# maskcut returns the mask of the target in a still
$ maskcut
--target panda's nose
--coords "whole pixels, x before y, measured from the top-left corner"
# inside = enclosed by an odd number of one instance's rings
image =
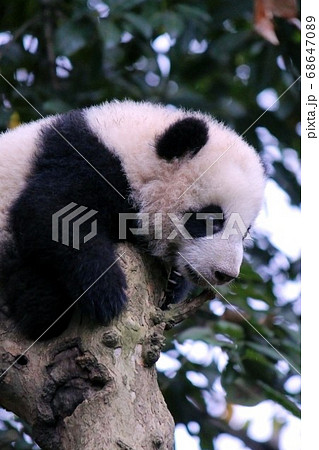
[[[228,282],[234,279],[235,277],[225,273],[218,271],[217,272],[216,270],[215,275],[216,278],[219,282],[224,283]]]

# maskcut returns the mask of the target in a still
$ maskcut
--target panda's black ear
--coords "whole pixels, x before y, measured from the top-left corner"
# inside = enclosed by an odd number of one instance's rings
[[[163,134],[158,137],[156,141],[156,149],[158,156],[167,160],[170,160],[181,157],[187,154],[194,155],[208,142],[208,127],[204,120],[194,117],[187,117],[180,120],[171,125],[165,130]]]

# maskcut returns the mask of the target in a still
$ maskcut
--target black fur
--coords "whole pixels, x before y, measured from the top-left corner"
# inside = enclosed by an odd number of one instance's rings
[[[206,237],[208,235],[215,234],[223,229],[225,220],[224,216],[221,218],[215,214],[223,214],[222,210],[219,206],[215,205],[210,205],[210,206],[203,208],[197,212],[193,212],[189,219],[185,222],[184,226],[190,235],[194,238]],[[208,220],[209,215],[213,219],[212,228],[209,224],[207,229],[207,221],[203,218],[199,218],[195,215],[198,213],[204,213]]]
[[[204,121],[198,118],[188,117],[178,121],[170,126],[156,141],[156,149],[158,156],[167,160],[171,160],[174,158],[179,158],[187,154],[194,155],[207,143],[209,137],[208,134],[208,126]]]
[[[80,301],[76,303],[86,315],[106,325],[123,310],[126,302],[125,290],[126,286],[125,278],[114,254],[113,243],[118,241],[118,212],[137,212],[130,201],[130,186],[118,158],[112,155],[98,140],[88,127],[80,110],[56,118],[53,129],[50,125],[44,129],[39,140],[40,152],[34,161],[33,170],[26,187],[12,207],[10,214],[13,237],[13,246],[7,250],[1,265],[6,271],[2,276],[5,280],[4,284],[5,296],[11,313],[24,333],[33,338],[39,337],[63,311],[82,295]],[[97,210],[97,235],[81,246],[79,250],[52,240],[52,214],[72,202]],[[49,337],[60,333],[68,322],[71,310],[44,337]],[[126,198],[124,199],[58,134],[57,130]],[[81,242],[90,230],[90,223],[80,228]],[[107,272],[92,286],[95,280],[109,268]]]

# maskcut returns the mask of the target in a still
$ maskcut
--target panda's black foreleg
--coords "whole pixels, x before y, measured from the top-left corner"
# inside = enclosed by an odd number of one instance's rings
[[[66,329],[75,308],[79,307],[82,312],[93,320],[102,324],[109,324],[113,318],[117,317],[124,308],[126,303],[126,280],[117,260],[112,244],[107,237],[99,235],[85,244],[78,250],[54,242],[54,250],[43,251],[35,255],[21,256],[16,250],[8,249],[4,257],[5,261],[1,266],[5,267],[5,272],[1,274],[0,284],[4,286],[5,299],[9,309],[9,313],[25,335],[33,339],[37,339],[45,332],[41,339],[51,338],[60,334]]]
[[[126,286],[126,282],[124,274],[118,262],[119,257],[115,255],[113,244],[106,236],[99,235],[88,242],[79,250],[64,248],[65,255],[62,256],[60,247],[60,256],[61,260],[58,263],[60,267],[60,275],[61,281],[65,286],[71,301],[76,303],[84,314],[95,321],[106,325],[119,315],[124,308],[127,301],[125,292]]]
[[[168,278],[167,285],[164,296],[161,308],[166,309],[169,304],[173,304],[178,303],[186,299],[187,296],[192,287],[192,283],[185,278],[175,267],[172,267]]]

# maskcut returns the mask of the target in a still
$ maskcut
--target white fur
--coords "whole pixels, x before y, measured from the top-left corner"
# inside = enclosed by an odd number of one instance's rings
[[[33,157],[38,149],[36,144],[37,136],[41,128],[52,120],[52,117],[41,120],[22,125],[10,131],[0,134],[0,244],[10,237],[10,231],[8,225],[8,210],[11,205],[25,187],[26,179],[30,172]]]

